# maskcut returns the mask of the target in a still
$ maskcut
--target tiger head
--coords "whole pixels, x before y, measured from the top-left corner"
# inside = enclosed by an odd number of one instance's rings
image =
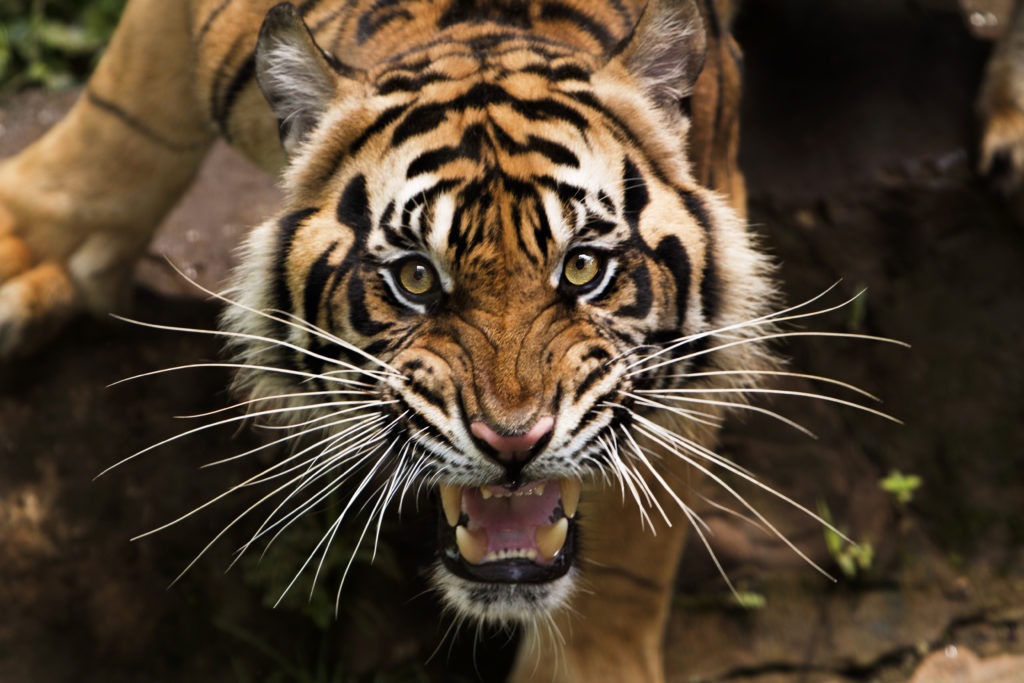
[[[372,63],[352,65],[322,51],[291,5],[276,6],[263,24],[256,55],[257,78],[278,120],[287,157],[285,211],[253,231],[234,280],[234,305],[223,319],[243,365],[239,386],[316,442],[282,467],[312,501],[344,480],[353,492],[341,518],[367,505],[376,516],[414,490],[428,486],[439,501],[439,533],[434,580],[449,606],[484,621],[533,620],[563,604],[576,584],[589,530],[579,512],[580,496],[605,486],[640,491],[659,469],[637,428],[650,435],[668,429],[702,449],[713,437],[720,401],[679,409],[659,408],[646,392],[677,388],[688,391],[741,387],[764,359],[744,323],[762,316],[772,291],[767,265],[739,217],[718,197],[694,183],[686,154],[687,119],[680,105],[701,68],[705,41],[701,19],[692,3],[655,3],[619,32],[559,18],[512,21],[493,16],[433,23],[431,36],[390,27],[405,44]]]

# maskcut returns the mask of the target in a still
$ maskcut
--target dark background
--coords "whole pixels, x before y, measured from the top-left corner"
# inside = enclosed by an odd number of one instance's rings
[[[699,503],[731,578],[760,609],[740,609],[701,547],[688,548],[667,645],[672,680],[759,683],[905,681],[930,652],[971,649],[987,663],[973,667],[973,682],[1023,680],[995,677],[995,664],[1023,654],[1024,590],[1024,283],[1024,231],[1018,198],[997,196],[972,172],[975,135],[972,108],[989,44],[973,38],[952,2],[748,0],[736,30],[746,55],[742,162],[750,185],[750,216],[780,263],[787,299],[796,304],[839,282],[828,304],[868,288],[860,304],[805,323],[807,329],[866,333],[907,341],[913,348],[831,338],[802,338],[785,347],[795,370],[849,381],[876,394],[902,425],[819,401],[777,398],[762,404],[807,424],[818,436],[816,441],[756,415],[731,422],[722,451],[810,508],[824,510],[873,556],[853,577],[844,576],[819,524],[756,491],[744,491],[796,543],[840,580],[832,583],[751,523]],[[94,481],[97,472],[138,450],[200,423],[173,418],[225,406],[229,376],[216,368],[186,371],[105,388],[118,379],[161,368],[217,359],[219,343],[209,336],[152,331],[111,320],[83,320],[51,347],[0,370],[0,682],[453,680],[452,669],[467,680],[492,678],[507,660],[501,634],[474,650],[471,633],[454,639],[408,557],[421,555],[432,540],[414,513],[393,524],[377,564],[356,563],[337,622],[331,617],[337,564],[310,601],[306,586],[269,610],[323,521],[314,517],[261,563],[253,556],[223,575],[242,534],[219,543],[173,589],[166,586],[203,546],[245,506],[242,500],[215,506],[179,527],[132,544],[128,539],[189,511],[245,474],[245,464],[200,470],[199,465],[252,447],[260,436],[231,426],[160,448]],[[274,209],[275,183],[224,148],[217,148],[185,203],[169,218],[139,271],[134,318],[211,329],[218,310],[166,266],[165,255],[202,283],[217,285],[244,230]],[[0,100],[0,154],[11,154],[57,120],[74,96],[35,91]],[[923,481],[909,503],[900,503],[878,483],[895,469]],[[782,388],[847,396],[841,390],[794,378]]]

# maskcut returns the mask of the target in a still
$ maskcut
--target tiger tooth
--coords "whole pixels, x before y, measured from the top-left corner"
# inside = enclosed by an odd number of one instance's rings
[[[577,511],[581,493],[581,482],[577,479],[565,479],[560,481],[561,498],[563,511],[566,517],[572,518],[575,517]]]
[[[479,564],[484,560],[487,555],[488,540],[486,531],[481,530],[476,532],[471,531],[461,524],[455,528],[456,536],[456,543],[459,551],[463,558],[471,564]]]
[[[563,548],[567,537],[568,525],[568,519],[563,517],[551,525],[538,527],[535,536],[535,541],[539,555],[544,561],[551,561]]]
[[[483,500],[487,500],[494,496],[492,491],[485,487],[480,487],[480,493]]]
[[[544,492],[545,484],[541,484],[532,490],[533,495],[542,496]]]
[[[440,496],[444,513],[447,521],[449,525],[454,527],[458,524],[461,514],[461,506],[462,490],[460,487],[441,484],[439,486]]]

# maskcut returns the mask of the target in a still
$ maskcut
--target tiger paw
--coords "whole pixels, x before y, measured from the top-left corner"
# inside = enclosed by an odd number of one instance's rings
[[[11,213],[0,201],[0,360],[32,352],[49,341],[78,314],[86,310],[101,312],[114,308],[118,291],[124,280],[123,259],[112,258],[111,241],[100,234],[92,234],[68,254],[55,251],[51,254],[32,248],[19,231]]]
[[[0,360],[31,352],[49,341],[84,305],[66,266],[56,260],[39,261],[35,258],[31,249],[15,230],[15,222],[10,212],[0,202]]]
[[[979,149],[978,170],[981,175],[988,177],[995,187],[1002,192],[1009,193],[1019,187],[1024,179],[1024,110],[1016,106],[1006,105],[995,109],[990,113],[982,117],[982,132]]]

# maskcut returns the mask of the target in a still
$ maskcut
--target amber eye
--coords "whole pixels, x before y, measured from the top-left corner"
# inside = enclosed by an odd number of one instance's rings
[[[433,266],[423,258],[414,257],[401,262],[397,269],[397,280],[402,289],[414,296],[425,296],[433,293],[439,288],[439,278]]]
[[[603,269],[603,258],[594,249],[576,249],[569,253],[564,263],[563,270],[563,277],[566,283],[574,287],[585,287],[596,282]]]

